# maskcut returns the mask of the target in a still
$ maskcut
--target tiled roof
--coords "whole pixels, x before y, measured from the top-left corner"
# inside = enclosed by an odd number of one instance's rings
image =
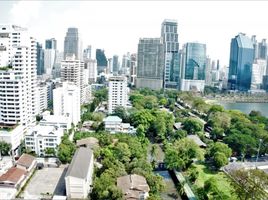
[[[27,168],[30,167],[35,159],[35,157],[31,155],[27,154],[23,154],[19,159],[17,162],[17,165],[19,165],[23,166]]]
[[[11,168],[4,174],[0,177],[0,182],[11,182],[15,184],[20,180],[22,176],[26,174],[26,171],[22,169],[14,167]]]

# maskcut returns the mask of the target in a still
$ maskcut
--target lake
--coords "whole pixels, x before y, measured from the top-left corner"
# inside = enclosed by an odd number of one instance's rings
[[[260,111],[264,116],[268,117],[268,103],[241,103],[223,102],[219,102],[219,104],[223,106],[225,109],[230,110],[240,110],[240,111],[245,113],[248,114],[253,110]]]

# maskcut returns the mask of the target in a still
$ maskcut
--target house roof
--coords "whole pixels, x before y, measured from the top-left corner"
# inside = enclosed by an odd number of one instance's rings
[[[207,145],[198,137],[200,136],[194,135],[188,135],[187,138],[191,139],[199,146],[201,146],[206,147]]]
[[[84,179],[85,178],[86,178],[88,173],[91,159],[93,159],[93,152],[91,149],[83,147],[79,147],[81,148],[77,149],[69,166],[65,177],[70,176]]]
[[[19,165],[23,166],[27,168],[31,166],[35,159],[35,157],[31,155],[27,154],[24,153],[18,160],[17,163],[17,165]]]
[[[123,190],[122,191],[125,198],[126,199],[139,199],[140,193],[143,192],[149,192],[150,190],[145,178],[142,176],[134,174],[130,175],[128,175],[117,178],[117,187],[118,187]]]
[[[122,119],[120,117],[116,116],[109,116],[105,118],[102,120],[105,122],[122,122]]]
[[[26,171],[22,169],[15,167],[13,167],[9,169],[6,173],[1,176],[0,177],[0,182],[11,182],[15,184],[20,180],[22,176],[26,174]]]

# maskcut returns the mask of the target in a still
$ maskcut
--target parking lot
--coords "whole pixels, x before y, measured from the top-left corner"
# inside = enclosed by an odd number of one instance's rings
[[[45,197],[52,197],[52,195],[65,195],[65,186],[64,177],[66,173],[67,170],[65,166],[61,166],[58,168],[44,168],[36,171],[34,175],[26,187],[23,195],[25,199],[33,199]]]

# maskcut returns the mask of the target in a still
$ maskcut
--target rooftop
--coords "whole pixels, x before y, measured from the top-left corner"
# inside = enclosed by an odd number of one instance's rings
[[[102,120],[105,122],[122,122],[122,119],[120,117],[116,116],[109,116],[105,118]]]
[[[188,135],[187,138],[192,139],[197,145],[201,147],[202,145],[202,147],[206,147],[207,145],[198,137],[200,136],[194,135]]]
[[[19,165],[23,166],[27,168],[30,167],[35,160],[35,157],[31,155],[23,153],[22,155],[17,162],[17,165]]]
[[[10,182],[15,184],[20,180],[22,176],[26,174],[26,171],[25,170],[14,167],[11,168],[4,174],[0,177],[0,182]]]
[[[86,178],[88,173],[91,159],[93,159],[93,152],[91,149],[83,147],[79,147],[81,148],[77,149],[69,166],[65,177],[71,176],[73,177],[82,178],[82,179]]]
[[[64,116],[50,115],[47,115],[43,116],[43,119],[39,122],[43,123],[42,122],[62,123],[67,123],[69,122],[69,118]]]
[[[98,146],[99,142],[99,140],[97,138],[93,137],[87,137],[89,138],[84,138],[80,140],[77,140],[76,144],[78,145],[76,146],[82,146],[84,145],[92,147]]]

